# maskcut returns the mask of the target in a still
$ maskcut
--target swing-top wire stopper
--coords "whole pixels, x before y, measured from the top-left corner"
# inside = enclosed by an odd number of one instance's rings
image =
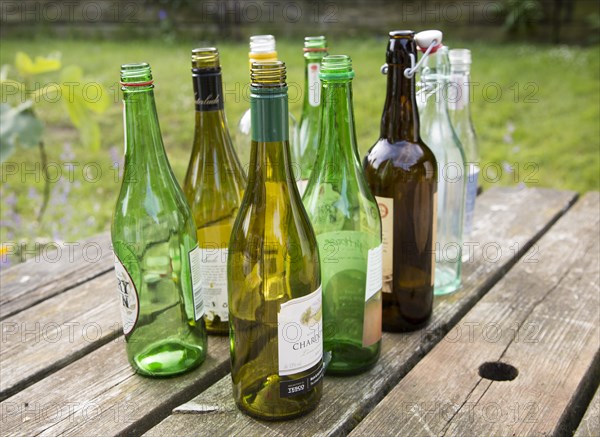
[[[404,70],[404,76],[410,80],[430,53],[434,53],[442,44],[443,35],[441,31],[437,30],[429,30],[420,32],[415,35],[415,42],[418,49],[424,53],[419,62],[416,62],[416,58],[414,54],[409,54],[411,62],[411,67]],[[380,70],[383,75],[387,74],[388,70],[388,64],[383,64]]]

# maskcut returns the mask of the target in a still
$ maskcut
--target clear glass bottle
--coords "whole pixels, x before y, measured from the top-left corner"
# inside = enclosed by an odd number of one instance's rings
[[[276,49],[276,41],[274,35],[256,35],[250,37],[249,45],[250,49],[248,53],[250,68],[254,62],[266,62],[277,61],[278,57]],[[250,107],[242,116],[239,121],[237,126],[235,138],[235,144],[238,156],[246,173],[249,174],[248,168],[250,159],[249,154],[249,147],[252,141],[251,134],[251,128],[252,124]],[[290,113],[288,113],[288,123],[290,147],[295,151],[298,141],[298,128],[296,118]],[[292,165],[295,173],[299,173],[297,162],[293,161]]]
[[[383,261],[383,310],[382,321],[384,330],[395,331],[411,331],[425,326],[432,314],[435,263],[434,243],[437,218],[437,163],[431,150],[419,136],[419,116],[415,99],[415,79],[405,77],[404,71],[411,66],[411,55],[416,57],[416,47],[413,32],[408,30],[391,31],[386,55],[387,67],[387,93],[382,116],[380,137],[364,158],[363,165],[366,179],[379,207],[382,221]]]
[[[324,350],[332,355],[326,371],[333,374],[355,374],[374,366],[379,356],[381,341],[381,307],[382,267],[381,221],[378,208],[365,180],[358,155],[353,112],[351,83],[354,76],[351,59],[343,54],[323,58],[320,76],[322,83],[322,108],[318,152],[315,163],[303,200],[316,235],[320,253],[323,296]]]
[[[286,419],[302,415],[315,407],[321,398],[323,369],[322,300],[318,246],[315,236],[298,192],[291,165],[288,128],[288,106],[285,64],[280,61],[253,63],[251,71],[252,148],[248,185],[233,229],[229,248],[228,273],[230,319],[231,369],[234,397],[239,409],[258,418],[274,420]]]
[[[199,48],[192,51],[192,70],[195,101],[195,130],[193,147],[184,183],[183,189],[192,211],[197,228],[197,234],[201,257],[200,279],[205,309],[205,321],[208,334],[229,334],[228,318],[227,265],[227,251],[232,227],[240,205],[246,182],[244,174],[232,144],[224,111],[221,71],[218,49],[214,48]]]
[[[320,101],[321,85],[319,76],[321,61],[327,54],[327,42],[324,36],[305,37],[304,46],[305,70],[305,80],[303,106],[299,127],[299,140],[296,144],[296,148],[292,150],[295,161],[299,168],[300,176],[297,182],[301,196],[303,194],[307,183],[313,168],[318,149],[318,138],[320,123],[319,119],[320,113]]]
[[[152,74],[148,64],[125,64],[121,68],[121,81],[123,94],[125,137],[125,165],[122,183],[112,222],[112,238],[127,353],[130,363],[138,373],[149,376],[169,376],[184,372],[200,365],[206,356],[207,341],[203,315],[203,306],[198,279],[199,255],[195,226],[191,211],[171,169],[163,145],[154,99]]]
[[[477,138],[471,116],[470,91],[471,77],[470,79],[471,53],[469,49],[451,49],[449,53],[450,67],[449,110],[451,120],[456,133],[464,148],[468,170],[468,176],[466,187],[465,228],[464,232],[466,236],[472,232],[474,211],[478,188],[478,178],[480,170],[480,158]]]
[[[420,135],[434,153],[438,166],[437,210],[438,214],[435,248],[436,258],[435,287],[434,291],[436,295],[452,293],[460,288],[461,282],[463,236],[466,180],[465,167],[465,158],[463,148],[453,129],[448,112],[448,90],[449,72],[448,49],[444,46],[437,46],[423,62],[420,73],[421,85],[417,98],[420,115]]]

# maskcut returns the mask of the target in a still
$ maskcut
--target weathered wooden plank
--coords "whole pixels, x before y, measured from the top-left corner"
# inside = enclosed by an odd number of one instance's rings
[[[42,378],[46,375],[75,360],[122,334],[121,321],[117,300],[115,274],[111,271],[4,319],[0,324],[1,337],[0,342],[0,401]]]
[[[591,402],[574,435],[574,437],[598,437],[600,434],[600,386],[596,392]]]
[[[104,233],[81,242],[76,242],[65,245],[50,245],[41,250],[40,254],[25,262],[0,271],[0,320],[32,306],[42,301],[85,282],[111,269],[113,265],[113,258],[109,233]]]
[[[151,436],[172,436],[179,435],[186,430],[198,429],[219,435],[319,435],[344,434],[353,428],[450,328],[498,279],[520,256],[574,201],[575,195],[571,193],[537,189],[520,191],[501,189],[493,189],[485,193],[478,199],[475,228],[470,243],[479,244],[479,250],[473,250],[472,257],[466,257],[463,289],[452,296],[436,299],[433,320],[427,329],[409,334],[384,334],[381,357],[374,369],[355,377],[325,377],[324,396],[318,408],[304,418],[281,423],[263,423],[250,418],[237,410],[232,399],[229,377],[224,378],[188,403],[178,408],[178,412],[186,411],[200,414],[173,414],[147,433]],[[496,246],[500,249],[497,254],[480,250]]]
[[[179,377],[160,379],[152,379],[136,375],[128,364],[122,336],[0,403],[0,420],[3,436],[41,435],[46,436],[64,435],[81,436],[93,435],[104,436],[120,434],[139,434],[160,421],[176,406],[188,400],[228,372],[228,340],[223,337],[209,337],[209,355],[200,368]]]
[[[386,397],[359,425],[351,435],[508,435],[571,435],[582,414],[577,408],[591,399],[600,377],[600,282],[599,273],[600,251],[600,193],[589,193],[568,212],[539,242],[539,250],[529,252],[523,259],[536,257],[538,262],[520,263],[503,278],[456,326]],[[485,362],[510,364],[519,371],[515,379],[501,381],[488,379],[510,376],[509,368],[503,369],[498,365],[491,367],[488,375],[482,374],[480,368]]]

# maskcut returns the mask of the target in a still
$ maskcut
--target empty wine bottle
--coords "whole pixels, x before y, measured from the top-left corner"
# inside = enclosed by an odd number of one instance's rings
[[[250,49],[248,53],[250,68],[254,62],[264,62],[277,61],[278,57],[276,49],[276,41],[274,35],[256,35],[250,37],[249,45]],[[249,108],[242,116],[239,121],[237,126],[235,146],[237,147],[237,153],[241,160],[244,169],[247,170],[249,163],[249,146],[251,142],[251,128],[252,124],[251,117],[251,111]],[[296,118],[290,113],[288,113],[288,120],[289,140],[291,149],[294,150],[298,141],[298,131]],[[292,163],[295,172],[298,173],[298,164]]]
[[[189,370],[201,364],[205,357],[207,344],[199,279],[200,260],[194,221],[190,209],[171,169],[164,149],[155,106],[151,71],[148,64],[125,64],[120,68],[124,107],[125,145],[125,164],[122,184],[114,214],[112,226],[112,240],[127,353],[131,365],[141,374],[151,376],[169,376]]]
[[[480,170],[477,138],[471,117],[470,104],[470,91],[471,81],[470,77],[471,53],[469,49],[451,49],[449,53],[451,71],[449,93],[449,107],[451,120],[456,133],[464,149],[467,164],[466,201],[464,234],[469,235],[472,230],[475,204],[478,188],[478,178]]]
[[[435,287],[434,294],[441,295],[457,291],[461,283],[463,233],[464,224],[463,215],[465,204],[465,158],[463,148],[453,129],[448,112],[448,95],[449,65],[447,48],[440,44],[433,49],[423,63],[421,69],[421,87],[418,93],[418,101],[421,125],[420,130],[422,138],[432,150],[438,164],[438,180],[437,203],[438,218],[435,247],[436,257]]]
[[[192,50],[192,71],[196,110],[195,117],[195,130],[193,147],[183,189],[192,211],[197,228],[197,234],[200,251],[200,273],[201,291],[205,307],[205,322],[208,333],[221,334],[228,334],[227,249],[233,224],[236,217],[246,183],[244,174],[232,144],[224,111],[221,72],[218,49],[214,48],[200,48]]]
[[[343,55],[323,57],[320,75],[322,83],[322,107],[318,151],[314,170],[309,181],[303,200],[316,235],[320,253],[323,296],[324,350],[332,354],[327,369],[328,374],[351,374],[361,372],[373,366],[379,357],[381,340],[381,313],[382,261],[381,222],[377,205],[364,177],[358,154],[353,113],[351,83],[354,73],[350,57]]]
[[[321,398],[323,369],[322,308],[321,282],[317,242],[297,189],[291,166],[288,129],[288,107],[285,63],[277,62],[253,63],[251,71],[252,148],[248,183],[232,233],[229,249],[228,274],[230,320],[231,368],[234,399],[241,410],[255,417],[274,420],[295,417],[313,409]]]
[[[297,181],[299,190],[302,196],[313,168],[318,148],[318,136],[320,125],[319,119],[320,113],[320,102],[321,84],[319,78],[321,60],[327,55],[327,43],[324,36],[305,37],[304,47],[305,69],[305,82],[302,114],[299,125],[299,140],[293,150],[294,158],[300,174]]]
[[[435,261],[434,245],[436,220],[437,164],[433,153],[421,139],[419,132],[419,119],[415,98],[415,80],[413,76],[406,77],[404,72],[412,66],[411,55],[416,59],[416,49],[413,31],[391,31],[386,55],[387,67],[387,93],[382,117],[380,138],[368,152],[363,162],[367,182],[378,203],[382,221],[383,259],[383,329],[393,331],[408,331],[420,328],[426,324],[432,313]]]

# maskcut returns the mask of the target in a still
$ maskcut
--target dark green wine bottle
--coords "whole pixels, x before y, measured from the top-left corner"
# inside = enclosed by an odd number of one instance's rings
[[[190,209],[171,169],[163,146],[154,99],[152,75],[148,64],[124,64],[121,69],[121,79],[124,107],[125,145],[125,166],[122,184],[112,222],[112,238],[127,353],[131,365],[141,374],[151,376],[169,376],[189,370],[201,364],[206,355],[207,340],[203,317],[203,306],[198,279],[199,257],[195,226]]]
[[[303,201],[316,234],[321,260],[323,296],[324,351],[332,353],[326,372],[334,374],[352,374],[366,370],[375,364],[380,354],[382,305],[381,297],[382,281],[382,260],[381,223],[378,208],[365,180],[358,154],[353,113],[351,81],[354,76],[351,60],[348,56],[339,55],[323,57],[320,75],[322,86],[321,117],[318,153],[315,164]]]
[[[433,153],[420,137],[419,120],[415,96],[415,77],[405,77],[405,70],[411,67],[411,56],[416,60],[416,48],[413,31],[391,31],[386,55],[387,67],[387,94],[382,117],[380,138],[368,152],[363,162],[366,179],[379,205],[382,222],[383,256],[383,329],[393,331],[411,331],[424,326],[432,315],[435,263],[435,253],[434,248],[436,223],[437,163]]]
[[[208,333],[221,334],[228,334],[227,249],[234,221],[236,217],[246,183],[244,174],[232,144],[224,111],[221,71],[218,50],[214,48],[200,48],[192,50],[192,69],[196,108],[196,117],[194,143],[183,188],[194,215],[201,257],[200,280],[205,309],[205,322]]]
[[[233,229],[229,247],[228,276],[230,320],[231,368],[234,399],[241,410],[255,417],[274,420],[291,418],[306,413],[316,406],[321,397],[323,369],[322,310],[321,283],[317,242],[299,195],[291,166],[288,130],[288,103],[285,64],[280,61],[253,63],[251,70],[251,96],[252,144],[248,185]]]

